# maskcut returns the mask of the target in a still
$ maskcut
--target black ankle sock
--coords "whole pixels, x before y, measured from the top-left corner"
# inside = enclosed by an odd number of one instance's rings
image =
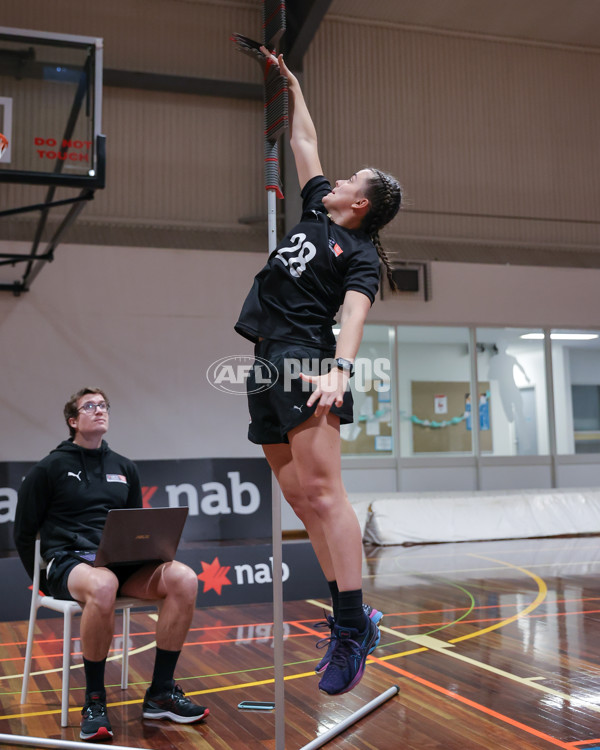
[[[88,694],[95,693],[100,693],[105,695],[104,679],[106,659],[99,661],[93,661],[87,660],[84,656],[83,660],[86,683],[86,691]]]
[[[338,596],[338,617],[336,617],[336,625],[357,629],[360,633],[365,629],[365,614],[362,605],[363,601],[362,596],[362,589],[348,591],[339,591]]]
[[[336,621],[338,617],[338,602],[339,592],[337,582],[334,580],[328,582],[332,602],[333,612],[333,616]]]
[[[172,687],[175,668],[181,651],[171,651],[162,649],[157,647],[152,681],[148,691],[152,694],[156,694],[164,691]]]

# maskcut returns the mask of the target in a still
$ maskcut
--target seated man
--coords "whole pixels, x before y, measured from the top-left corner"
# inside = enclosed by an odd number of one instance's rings
[[[119,566],[112,570],[105,567],[92,567],[75,556],[73,550],[98,548],[107,513],[111,508],[142,507],[140,480],[135,463],[111,450],[103,438],[108,429],[110,405],[104,391],[94,388],[84,388],[72,396],[64,408],[64,414],[71,436],[29,471],[19,491],[14,534],[16,548],[29,575],[33,576],[35,538],[40,535],[42,555],[47,562],[47,591],[56,598],[77,600],[82,606],[80,632],[86,683],[86,698],[83,706],[80,738],[84,740],[109,740],[113,734],[107,714],[104,675],[106,659],[113,636],[115,599],[117,595],[162,600],[156,630],[156,656],[152,681],[144,699],[142,716],[149,719],[170,719],[181,724],[201,721],[210,712],[186,697],[173,678],[177,661],[192,620],[196,600],[198,580],[194,570],[176,561],[160,564],[142,564]]]

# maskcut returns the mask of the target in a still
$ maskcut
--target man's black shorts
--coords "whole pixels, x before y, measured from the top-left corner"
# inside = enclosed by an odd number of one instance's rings
[[[63,600],[75,600],[69,591],[67,583],[70,572],[77,564],[83,564],[80,558],[68,551],[64,551],[56,554],[46,570],[47,588],[49,594],[55,598]],[[116,575],[119,581],[119,590],[126,580],[144,565],[144,563],[136,563],[111,567],[112,572]]]
[[[262,340],[255,345],[255,362],[247,377],[247,388],[250,419],[248,437],[251,442],[262,445],[288,443],[287,433],[307,420],[316,411],[317,403],[308,408],[307,403],[313,389],[311,385],[298,377],[299,372],[316,375],[330,370],[334,359],[334,352],[304,345],[278,341]],[[340,418],[340,424],[353,423],[353,396],[347,389],[341,408],[333,405],[329,411]],[[272,378],[277,374],[275,385],[264,387],[264,361],[268,362]]]

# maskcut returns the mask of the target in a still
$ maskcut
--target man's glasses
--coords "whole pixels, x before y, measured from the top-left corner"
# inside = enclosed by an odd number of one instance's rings
[[[90,415],[95,413],[97,409],[104,413],[104,412],[108,413],[110,410],[110,406],[107,402],[103,401],[98,403],[92,402],[88,402],[79,407],[78,411],[80,411]]]

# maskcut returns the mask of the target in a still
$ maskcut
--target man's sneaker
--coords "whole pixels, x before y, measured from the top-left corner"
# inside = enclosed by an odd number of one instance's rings
[[[185,724],[200,721],[209,714],[209,710],[192,702],[184,693],[180,687],[174,684],[170,689],[156,695],[151,695],[147,689],[144,700],[142,714],[145,719],[166,719]]]
[[[327,645],[327,651],[315,669],[316,674],[322,673],[326,668],[329,662],[333,648],[333,637],[327,637],[317,642],[316,647],[323,648]],[[377,625],[383,617],[383,613],[373,608],[367,604],[363,604],[363,610],[367,616]],[[328,627],[332,632],[335,622],[334,618],[330,615],[326,615],[326,621],[317,623],[312,627],[319,628],[323,628]],[[376,641],[370,650],[369,654],[373,652],[380,642],[381,634],[378,627]]]
[[[364,672],[367,656],[376,645],[379,628],[370,617],[366,620],[367,626],[361,634],[357,629],[334,625],[332,635],[333,646],[329,663],[319,684],[319,688],[324,692],[333,695],[343,694],[353,689],[359,682]]]
[[[86,741],[90,740],[99,741],[110,740],[113,736],[112,728],[107,714],[106,699],[105,691],[99,692],[86,693],[86,699],[85,704],[82,710],[82,716],[80,738]]]

